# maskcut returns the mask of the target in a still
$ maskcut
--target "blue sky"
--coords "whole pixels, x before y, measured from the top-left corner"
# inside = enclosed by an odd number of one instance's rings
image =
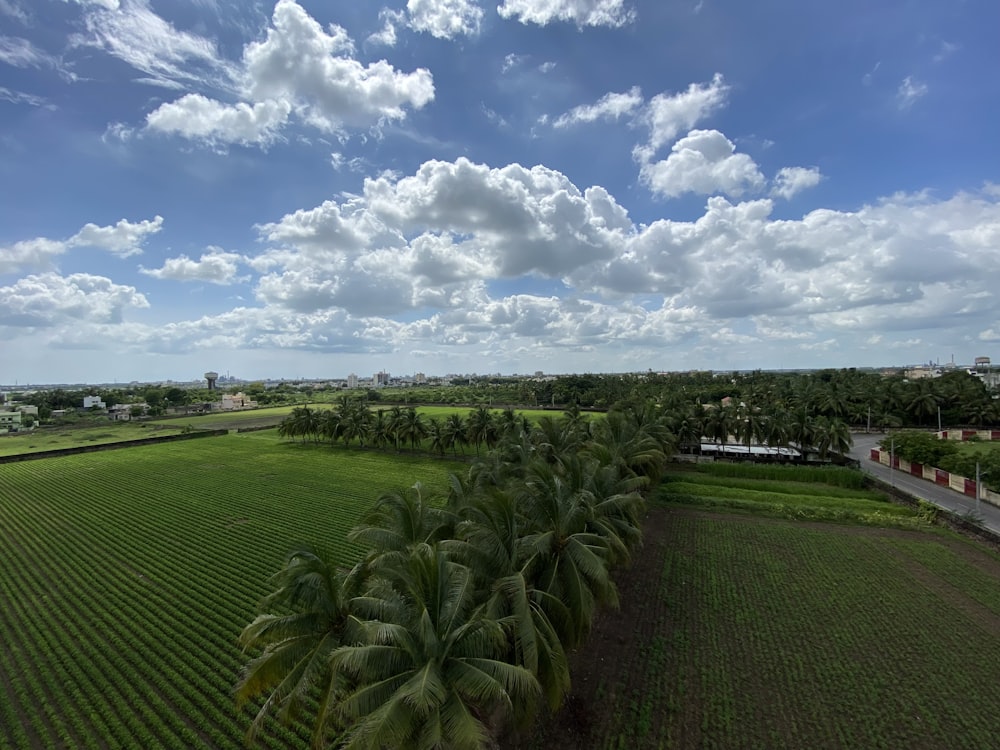
[[[0,337],[0,383],[189,380],[209,369],[249,378],[344,377],[349,373],[505,373],[870,366],[1000,357],[997,288],[1000,281],[999,6],[991,0],[804,3],[793,0],[423,0],[341,3],[300,0],[0,0]]]

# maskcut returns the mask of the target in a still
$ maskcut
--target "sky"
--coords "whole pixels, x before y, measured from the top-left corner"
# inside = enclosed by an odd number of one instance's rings
[[[1000,358],[1000,45],[1000,5],[993,0],[845,0],[836,4],[786,0],[357,0],[0,0],[0,384],[193,380],[209,369],[243,378],[341,378],[356,374],[546,373],[863,367]]]

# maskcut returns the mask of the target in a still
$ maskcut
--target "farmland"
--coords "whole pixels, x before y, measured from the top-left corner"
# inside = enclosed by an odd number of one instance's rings
[[[872,512],[857,503],[880,504],[879,500],[845,494],[840,509],[828,498],[845,488],[799,485],[786,479],[728,478],[743,491],[790,498],[765,497],[762,516],[747,498],[735,505],[718,477],[685,471],[689,504],[660,503],[653,506],[645,524],[646,549],[621,579],[622,609],[599,618],[586,650],[573,660],[574,688],[562,712],[523,747],[541,748],[839,748],[979,748],[993,744],[1000,729],[1000,697],[994,688],[1000,664],[1000,559],[988,550],[940,531],[793,520],[805,509],[820,515],[846,513],[853,518]],[[881,515],[899,527],[900,516]]]
[[[63,426],[38,428],[34,431],[0,437],[0,456],[30,453],[81,446],[106,444],[131,441],[152,437],[177,434],[183,431],[183,424],[177,422],[155,426],[126,422],[117,423],[105,422],[98,425],[89,424],[81,426]]]
[[[310,543],[327,549],[336,562],[353,562],[359,551],[344,544],[344,536],[382,490],[409,486],[419,480],[429,487],[443,487],[451,463],[381,453],[282,444],[272,431],[27,462],[0,468],[0,748],[240,747],[252,712],[238,713],[233,705],[232,687],[245,660],[235,641],[291,547]],[[301,747],[304,729],[274,727],[263,744],[273,748]]]

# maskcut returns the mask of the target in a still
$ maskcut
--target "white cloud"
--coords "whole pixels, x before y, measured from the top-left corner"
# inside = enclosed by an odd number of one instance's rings
[[[447,39],[478,34],[483,16],[483,11],[474,0],[407,0],[407,12],[409,16],[409,27],[416,31],[428,33],[437,38]]]
[[[553,127],[562,128],[581,123],[589,123],[601,119],[610,119],[617,120],[624,116],[632,115],[644,103],[640,88],[636,86],[627,92],[606,94],[593,105],[584,105],[578,106],[563,114],[553,122]]]
[[[620,27],[635,20],[635,12],[626,8],[625,0],[505,0],[497,9],[500,16],[506,19],[514,19],[523,24],[533,23],[542,26],[554,21],[574,22],[578,27],[591,26]]]
[[[0,86],[0,100],[6,101],[15,104],[26,104],[30,106],[41,107],[48,107],[53,108],[45,98],[22,92],[13,90]]]
[[[65,79],[71,81],[76,80],[76,76],[65,64],[60,58],[41,49],[28,40],[20,37],[0,36],[0,62],[19,68],[50,69],[57,71]]]
[[[721,74],[716,73],[710,83],[691,83],[686,91],[673,94],[661,93],[651,99],[643,115],[643,119],[650,129],[649,144],[636,150],[641,161],[648,161],[659,148],[674,141],[680,133],[689,130],[705,118],[719,109],[725,104],[729,89]]]
[[[918,100],[927,94],[929,90],[927,85],[915,79],[911,76],[906,76],[897,91],[896,98],[898,107],[903,110],[909,109]]]
[[[291,112],[291,105],[285,100],[266,100],[251,105],[241,102],[234,105],[226,105],[198,94],[188,94],[173,102],[166,103],[147,115],[147,128],[169,134],[176,134],[189,139],[202,140],[210,144],[268,145],[277,139]]]
[[[366,40],[369,44],[393,47],[397,42],[397,27],[405,23],[405,14],[401,11],[395,11],[384,7],[379,14],[379,18],[383,22],[383,26],[381,30],[370,35]]]
[[[47,269],[53,266],[55,258],[66,252],[68,244],[64,241],[53,240],[41,237],[28,240],[20,241],[8,246],[0,246],[0,273],[4,274],[16,272],[23,269]]]
[[[122,321],[124,310],[131,308],[145,308],[149,306],[147,300],[132,287],[116,284],[106,278],[87,274],[73,274],[63,278],[54,272],[24,277],[8,287],[0,287],[0,319],[7,328],[47,328],[60,325],[78,325],[86,323],[118,323]]]
[[[688,192],[703,194],[722,193],[737,197],[747,192],[757,192],[763,188],[766,181],[754,162],[748,155],[735,152],[735,145],[720,132],[715,130],[694,130],[673,145],[671,154],[666,160],[642,165],[641,177],[653,192],[670,197],[675,197]]]
[[[55,259],[75,247],[93,247],[107,251],[122,258],[142,252],[142,246],[148,236],[161,230],[163,219],[159,215],[151,220],[145,220],[135,223],[122,219],[116,225],[102,227],[89,222],[68,240],[55,240],[41,237],[17,242],[9,246],[0,246],[0,273],[11,273],[26,269],[41,270],[54,268]]]
[[[263,238],[278,246],[249,261],[253,268],[269,274],[260,281],[259,298],[299,310],[341,305],[354,314],[372,314],[380,305],[394,309],[449,308],[466,301],[476,286],[494,278],[530,275],[557,278],[595,260],[611,258],[632,226],[625,211],[600,186],[581,191],[559,172],[541,167],[528,169],[515,164],[496,170],[461,159],[454,162],[426,162],[413,176],[367,179],[363,194],[287,215],[279,221],[258,227]],[[384,294],[375,293],[381,283]]]
[[[247,94],[255,102],[271,99],[292,101],[310,124],[328,131],[338,131],[343,125],[366,127],[384,120],[399,120],[405,117],[407,107],[421,108],[434,98],[434,88],[431,73],[422,68],[410,73],[399,72],[383,60],[365,66],[345,54],[353,53],[353,45],[343,29],[333,25],[329,34],[293,0],[278,0],[265,41],[249,44],[244,53],[248,81]]]
[[[110,11],[118,10],[120,5],[119,0],[63,0],[66,1],[70,1],[78,5],[85,6],[98,6]]]
[[[133,0],[120,8],[115,0],[84,4],[94,6],[84,12],[86,33],[73,36],[70,41],[73,45],[97,48],[123,61],[144,74],[143,81],[172,88],[180,84],[211,85],[230,89],[233,79],[232,66],[221,58],[214,42],[207,38],[191,32],[178,29],[158,15],[150,8],[147,0]]]
[[[818,167],[786,167],[779,170],[774,179],[774,185],[771,192],[773,196],[790,199],[803,190],[816,186],[823,178]]]
[[[213,247],[196,261],[184,255],[166,260],[160,269],[147,269],[140,267],[142,273],[163,280],[208,282],[219,285],[228,285],[241,280],[237,278],[239,264],[244,260],[241,255],[227,252]]]
[[[405,119],[407,108],[421,108],[434,98],[433,78],[425,68],[402,74],[383,59],[365,66],[351,57],[355,52],[354,42],[343,28],[332,23],[326,32],[295,0],[278,0],[265,39],[245,46],[243,56],[244,70],[236,76],[241,79],[244,100],[230,105],[193,92],[163,105],[147,115],[147,127],[216,146],[230,144],[267,146],[275,141],[293,117],[326,132],[342,133],[346,127],[374,127],[388,121]]]
[[[151,220],[145,220],[135,223],[122,219],[116,225],[102,227],[89,222],[81,230],[68,241],[68,246],[89,246],[105,250],[122,258],[141,253],[143,243],[148,236],[160,232],[164,220],[160,215]]]
[[[23,24],[27,25],[30,20],[30,16],[16,0],[0,0],[0,13],[16,20]]]

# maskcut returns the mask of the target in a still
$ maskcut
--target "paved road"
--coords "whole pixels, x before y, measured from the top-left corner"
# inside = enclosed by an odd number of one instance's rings
[[[860,461],[862,470],[867,472],[915,497],[929,501],[960,516],[974,515],[978,514],[984,526],[994,532],[1000,534],[1000,508],[980,500],[978,512],[975,499],[898,470],[890,471],[889,467],[870,460],[870,449],[877,447],[884,435],[880,434],[854,434],[854,447],[849,454]]]

